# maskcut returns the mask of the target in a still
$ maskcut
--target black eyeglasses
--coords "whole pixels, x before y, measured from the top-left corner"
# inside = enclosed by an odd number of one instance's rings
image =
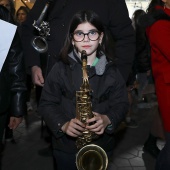
[[[89,40],[94,41],[98,40],[100,36],[101,33],[99,31],[95,30],[91,30],[87,33],[84,33],[80,31],[75,31],[77,32],[72,33],[72,37],[74,41],[79,42],[83,41],[85,37],[85,35],[87,35],[89,39]]]

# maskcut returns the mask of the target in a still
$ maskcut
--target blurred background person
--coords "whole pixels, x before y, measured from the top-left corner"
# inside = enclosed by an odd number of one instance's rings
[[[16,21],[20,24],[22,24],[26,19],[29,12],[29,9],[28,8],[24,6],[20,6],[16,13]]]
[[[7,8],[10,12],[13,18],[14,16],[15,18],[15,12],[16,12],[14,4],[14,1],[12,0],[0,0],[0,5],[1,5]]]
[[[136,128],[139,126],[138,125],[137,121],[133,118],[131,117],[134,117],[133,109],[132,108],[136,101],[136,96],[137,96],[139,101],[143,101],[143,92],[148,83],[148,76],[149,78],[151,68],[150,63],[150,52],[148,40],[147,40],[144,27],[142,27],[139,23],[139,18],[145,14],[146,14],[144,10],[140,9],[139,9],[135,11],[132,16],[132,24],[135,30],[136,40],[136,49],[135,56],[131,72],[127,82],[127,87],[129,99],[130,106],[129,107],[129,111],[126,117],[126,126],[132,128]]]
[[[150,54],[150,48],[148,40],[146,36],[145,29],[140,23],[139,21],[141,17],[142,16],[146,14],[144,10],[140,9],[137,9],[133,14],[132,19],[132,23],[135,30],[136,36],[136,50],[134,63],[134,67],[138,84],[138,101],[142,101],[143,99],[143,92],[147,85],[148,85],[148,81],[149,77],[151,74]]]
[[[16,20],[18,24],[18,31],[20,35],[21,39],[22,37],[22,26],[21,26],[22,24],[26,19],[29,12],[29,9],[28,8],[24,6],[20,6],[16,13]],[[27,74],[27,82],[26,80],[27,84],[27,104],[26,102],[27,106],[27,111],[33,111],[33,107],[31,103],[31,91],[33,86],[32,81],[31,75],[29,74]]]

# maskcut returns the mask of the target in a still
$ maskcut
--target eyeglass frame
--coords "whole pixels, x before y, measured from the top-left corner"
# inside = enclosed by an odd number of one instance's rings
[[[100,38],[101,32],[97,30],[91,30],[87,33],[84,33],[80,31],[79,31],[72,33],[71,32],[71,37],[72,37],[74,41],[78,42],[82,42],[85,38],[85,35],[87,35],[88,39],[91,41],[96,41]],[[77,32],[81,32],[84,36],[84,38],[80,41],[75,40],[74,38],[74,34],[79,33]],[[89,33],[91,33],[92,32],[97,32],[99,35],[97,39],[95,40],[91,40],[89,37]]]

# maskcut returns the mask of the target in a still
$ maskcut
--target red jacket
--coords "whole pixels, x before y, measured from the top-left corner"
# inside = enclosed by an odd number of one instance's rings
[[[155,79],[156,92],[158,99],[159,108],[161,113],[164,127],[165,131],[170,132],[170,17],[168,20],[168,16],[170,16],[170,9],[159,7],[157,7],[157,9],[161,9],[168,15],[166,19],[160,19],[155,22],[149,27],[147,29],[147,34],[150,42],[151,48],[151,61],[154,79]]]

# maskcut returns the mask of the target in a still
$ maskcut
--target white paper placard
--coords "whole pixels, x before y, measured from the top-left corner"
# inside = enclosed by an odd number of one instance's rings
[[[11,45],[13,39],[16,31],[17,26],[2,20],[0,20],[0,72],[1,70],[3,65],[6,58]]]

